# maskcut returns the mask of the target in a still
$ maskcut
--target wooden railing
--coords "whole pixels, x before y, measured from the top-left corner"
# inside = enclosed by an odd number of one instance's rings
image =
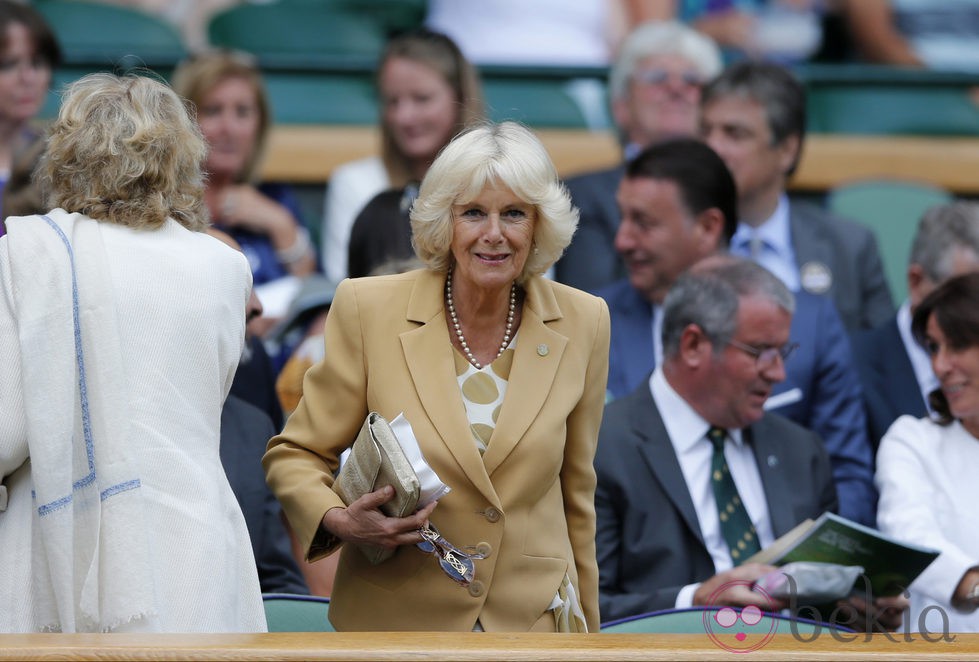
[[[792,189],[822,192],[838,184],[856,179],[875,177],[894,177],[929,182],[961,195],[979,195],[979,137],[923,137],[810,134],[806,141],[801,164],[791,183]],[[265,179],[297,183],[325,183],[336,166],[347,161],[377,153],[379,139],[375,128],[360,126],[278,125],[273,130],[264,169]],[[620,150],[613,132],[539,128],[538,132],[562,176],[615,165],[620,158]]]
[[[639,634],[552,635],[468,633],[272,633],[268,634],[155,634],[56,634],[0,635],[0,660],[361,660],[463,660],[470,662],[509,660],[536,660],[560,662],[622,660],[732,660],[736,649],[726,648],[705,635]],[[951,635],[955,640],[947,641],[936,635],[929,640],[914,634],[909,642],[903,635],[847,635],[853,640],[847,641],[824,634],[809,642],[786,635],[776,635],[750,654],[750,660],[900,660],[979,659],[979,635]]]

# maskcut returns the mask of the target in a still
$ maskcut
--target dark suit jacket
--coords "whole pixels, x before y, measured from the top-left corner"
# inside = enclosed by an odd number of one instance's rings
[[[627,272],[623,261],[614,247],[614,238],[620,223],[620,216],[615,196],[620,181],[624,173],[624,166],[620,165],[613,168],[584,174],[569,178],[565,182],[574,204],[579,210],[580,216],[579,225],[571,243],[555,266],[555,276],[558,281],[586,291],[593,291],[626,276]]]
[[[852,336],[856,363],[863,385],[864,401],[868,426],[868,436],[875,451],[890,425],[901,415],[907,414],[919,418],[928,413],[913,367],[902,340],[895,316],[885,324],[870,330],[862,331]]]
[[[222,411],[221,423],[220,456],[225,472],[244,515],[255,557],[262,591],[266,593],[285,593],[308,594],[308,588],[292,554],[289,538],[283,523],[280,505],[266,484],[261,461],[268,441],[276,432],[269,417],[258,408],[233,395],[229,395]]]
[[[704,581],[717,573],[705,546],[694,507],[677,458],[656,405],[646,384],[631,394],[608,405],[602,422],[595,464],[597,475],[596,510],[601,618],[603,622],[645,612],[674,607],[677,594],[684,585]],[[758,465],[775,536],[781,536],[806,518],[816,518],[826,510],[836,511],[837,503],[828,460],[818,436],[777,415],[767,413],[760,421],[744,430],[746,442],[751,444]]]
[[[796,310],[791,323],[790,340],[799,343],[799,348],[786,362],[786,380],[773,389],[773,399],[795,388],[801,391],[800,399],[772,410],[819,434],[831,460],[840,503],[840,515],[873,527],[876,521],[876,491],[873,484],[873,457],[867,434],[860,382],[853,360],[848,339],[831,300],[800,291],[796,295]],[[624,279],[596,293],[608,302],[611,324],[608,388],[613,397],[625,396],[644,383],[655,366],[652,332],[652,306]]]
[[[871,230],[857,222],[841,218],[810,204],[791,201],[789,219],[792,242],[800,272],[804,275],[808,263],[819,263],[828,268],[832,276],[832,283],[827,294],[834,302],[845,327],[851,332],[861,328],[871,328],[883,323],[894,314],[895,308],[886,280],[876,240]]]
[[[284,424],[284,417],[278,397],[275,390],[276,368],[261,339],[256,336],[250,336],[245,339],[249,346],[250,358],[239,363],[231,388],[231,394],[253,405],[268,415],[278,432]]]

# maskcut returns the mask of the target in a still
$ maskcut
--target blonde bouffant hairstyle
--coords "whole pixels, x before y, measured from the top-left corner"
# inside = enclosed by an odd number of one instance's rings
[[[208,226],[208,216],[203,201],[204,182],[202,164],[206,154],[206,146],[199,130],[179,96],[164,83],[145,76],[96,73],[84,76],[67,87],[57,119],[50,128],[47,146],[36,175],[47,206],[84,214],[94,219],[134,228],[153,229],[160,227],[169,217],[191,230],[200,231]]]
[[[578,214],[544,146],[530,129],[518,123],[509,121],[498,124],[485,123],[466,130],[451,141],[434,161],[421,184],[418,197],[412,207],[410,217],[415,252],[428,267],[437,271],[446,271],[455,263],[450,249],[454,230],[452,207],[474,200],[487,185],[504,185],[523,201],[534,206],[537,216],[533,232],[533,247],[517,282],[523,284],[532,276],[543,274],[561,255],[570,242],[578,223]]]

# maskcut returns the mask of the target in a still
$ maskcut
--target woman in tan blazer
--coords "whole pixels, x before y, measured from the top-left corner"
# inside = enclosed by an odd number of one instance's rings
[[[339,630],[577,631],[598,629],[593,462],[605,393],[609,336],[608,310],[602,300],[541,277],[569,243],[578,218],[543,146],[529,130],[513,122],[477,127],[461,134],[445,148],[427,173],[411,215],[414,246],[428,268],[397,275],[343,281],[338,288],[325,327],[325,359],[307,371],[302,400],[281,434],[271,440],[264,462],[269,480],[311,560],[327,555],[341,542],[378,544],[397,551],[390,559],[372,566],[353,544],[342,548],[329,619]],[[407,518],[388,518],[377,508],[394,493],[386,486],[345,506],[332,487],[341,452],[352,443],[370,410],[392,419],[403,412],[428,463],[452,492]],[[453,544],[478,551],[473,581],[453,582],[431,553],[422,552],[420,528],[430,521]]]

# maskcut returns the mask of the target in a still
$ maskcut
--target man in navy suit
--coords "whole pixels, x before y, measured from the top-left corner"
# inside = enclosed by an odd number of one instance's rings
[[[720,155],[732,173],[738,187],[739,224],[731,243],[731,252],[755,260],[780,277],[793,292],[805,291],[828,295],[833,301],[848,331],[880,325],[895,313],[874,235],[867,227],[832,215],[820,208],[789,200],[784,187],[799,162],[804,137],[806,100],[804,87],[787,69],[769,62],[741,61],[730,66],[704,88],[701,99],[701,136]]]
[[[737,213],[737,195],[734,181],[721,159],[706,144],[693,139],[676,139],[646,149],[628,165],[617,195],[622,218],[614,243],[627,265],[629,277],[596,292],[609,303],[611,330],[608,388],[611,397],[623,397],[643,384],[662,356],[659,346],[662,301],[677,278],[699,260],[725,248],[734,230]],[[840,515],[871,526],[875,523],[876,495],[872,480],[872,461],[858,377],[853,365],[848,339],[832,303],[826,298],[800,292],[791,326],[791,338],[800,348],[786,365],[787,379],[775,387],[766,406],[821,435],[830,458],[840,502]]]
[[[785,358],[791,353],[790,326],[794,303],[792,295],[776,276],[750,261],[730,256],[707,259],[679,278],[665,298],[662,327],[663,361],[648,380],[632,393],[608,405],[601,427],[596,458],[597,557],[599,566],[600,611],[603,622],[656,610],[705,605],[759,606],[774,611],[786,606],[778,601],[771,605],[748,587],[774,567],[746,562],[745,539],[757,549],[765,547],[804,520],[836,509],[837,503],[828,458],[818,435],[764,409],[766,399],[786,374]],[[735,546],[725,526],[735,509],[725,508],[715,486],[721,472],[730,472],[746,516]],[[708,437],[711,427],[723,429],[723,470],[714,465],[714,447]]]
[[[610,71],[609,86],[612,113],[624,148],[624,158],[632,158],[645,147],[671,137],[696,135],[697,129],[701,86],[719,73],[722,67],[721,51],[711,39],[678,21],[659,21],[642,24],[626,38]],[[556,280],[591,292],[625,276],[625,266],[612,244],[620,219],[615,200],[615,193],[624,171],[624,165],[618,164],[612,168],[586,173],[567,179],[566,184],[580,215],[579,225],[571,244],[555,267]]]
[[[917,304],[935,288],[949,278],[979,269],[979,206],[975,203],[962,201],[933,207],[923,215],[912,244],[907,274],[908,298],[900,307],[896,315],[883,325],[857,333],[853,338],[856,362],[862,380],[870,441],[875,449],[891,424],[901,415],[922,417],[929,413],[928,395],[939,386],[926,351],[915,342],[911,334],[911,320]]]

